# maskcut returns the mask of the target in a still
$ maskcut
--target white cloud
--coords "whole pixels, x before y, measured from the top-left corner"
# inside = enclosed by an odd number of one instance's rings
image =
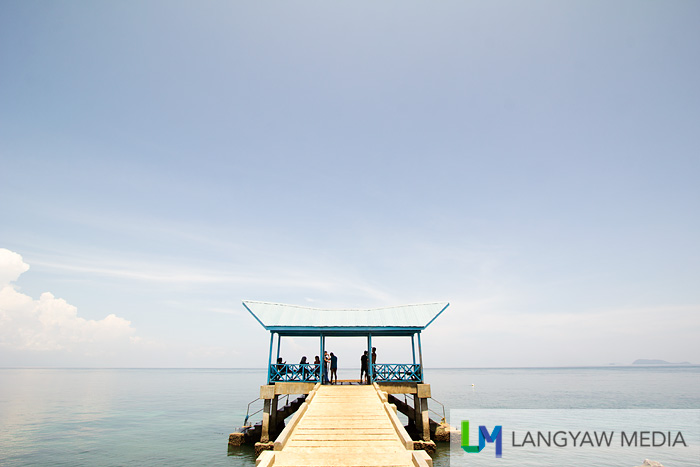
[[[128,344],[135,333],[129,320],[111,314],[100,320],[90,320],[80,317],[76,307],[48,292],[42,293],[38,300],[16,290],[12,283],[29,268],[20,255],[6,249],[0,249],[0,346],[11,349],[44,351],[67,350],[80,351],[94,355],[103,352],[113,351],[115,345]]]
[[[20,275],[28,270],[30,266],[23,262],[21,255],[4,248],[0,248],[0,287],[3,287],[17,280]]]

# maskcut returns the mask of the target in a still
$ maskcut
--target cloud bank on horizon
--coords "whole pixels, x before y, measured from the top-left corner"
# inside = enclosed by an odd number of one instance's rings
[[[482,359],[489,353],[516,366],[561,365],[585,365],[611,360],[617,364],[630,364],[629,355],[695,355],[694,341],[699,329],[697,322],[700,306],[664,307],[653,309],[612,309],[581,313],[514,313],[497,301],[469,302],[458,299],[447,312],[447,318],[440,319],[427,331],[423,341],[428,349],[434,345],[437,349],[426,356],[426,365],[440,367],[481,366],[498,366],[498,360]],[[130,321],[112,314],[98,320],[81,318],[76,307],[48,292],[43,292],[37,300],[20,292],[15,284],[30,268],[17,253],[0,247],[0,355],[4,352],[29,366],[53,364],[65,366],[67,361],[78,366],[178,366],[185,362],[195,366],[262,366],[265,339],[250,339],[236,333],[234,342],[228,345],[205,345],[184,347],[175,340],[162,340],[158,343],[143,341]],[[407,343],[388,338],[375,338],[375,344],[380,346],[384,360],[402,361],[408,350]],[[364,345],[356,339],[329,339],[329,345],[353,367],[353,355]],[[294,355],[318,353],[316,339],[291,339],[284,343],[284,352]],[[254,319],[235,309],[210,309],[211,313],[233,315],[247,329]],[[239,346],[258,349],[256,358],[244,360]],[[517,351],[517,358],[508,360],[508,352]],[[558,359],[552,352],[563,353],[564,359]],[[472,354],[460,354],[470,348]],[[131,278],[142,283],[142,277]],[[315,306],[307,300],[306,306]]]
[[[0,248],[0,346],[18,351],[59,351],[68,349],[82,353],[101,354],[114,351],[114,345],[128,345],[134,335],[134,330],[129,321],[112,314],[100,320],[89,320],[78,316],[77,309],[63,299],[54,297],[50,292],[43,292],[37,300],[18,291],[14,284],[21,275],[30,269],[20,255],[4,248]]]

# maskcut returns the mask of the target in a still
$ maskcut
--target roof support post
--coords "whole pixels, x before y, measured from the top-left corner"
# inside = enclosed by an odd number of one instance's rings
[[[320,365],[319,374],[320,378],[319,382],[323,384],[325,376],[325,356],[324,352],[325,346],[325,336],[320,332]]]
[[[415,347],[415,333],[411,335],[412,351],[412,356],[413,364],[414,366],[416,362]]]
[[[374,380],[374,364],[372,354],[372,334],[368,332],[368,371],[370,385]]]
[[[371,384],[371,376],[370,369],[372,364],[371,359],[371,339],[369,333],[367,336],[367,366],[365,378],[366,378],[367,382]]]
[[[271,371],[272,357],[272,353],[274,332],[271,332],[270,337],[269,356],[268,356],[267,377],[267,384],[270,384]]]
[[[421,376],[420,380],[421,384],[424,380],[424,372],[422,354],[422,349],[420,335],[420,331],[417,332],[418,344],[419,352],[420,372],[420,376]]]
[[[278,332],[277,335],[278,336],[277,343],[277,357],[275,361],[276,362],[277,362],[280,356],[280,352],[281,336]]]

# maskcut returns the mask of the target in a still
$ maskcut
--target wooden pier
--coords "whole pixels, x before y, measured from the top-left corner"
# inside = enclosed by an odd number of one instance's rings
[[[380,389],[378,385],[321,385],[317,384],[291,420],[272,445],[274,450],[263,451],[256,461],[257,467],[311,466],[432,466],[432,460],[424,450],[413,450],[414,442],[405,430],[396,414],[396,407],[387,401],[388,394]]]

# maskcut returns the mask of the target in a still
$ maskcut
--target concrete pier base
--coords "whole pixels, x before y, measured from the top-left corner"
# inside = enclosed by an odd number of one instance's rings
[[[421,440],[417,441],[413,441],[413,450],[422,450],[430,454],[434,454],[436,451],[436,444],[432,441],[428,441]]]
[[[446,423],[440,423],[436,429],[433,437],[435,441],[442,442],[450,442],[450,435],[451,427]]]
[[[240,432],[235,432],[237,433],[231,433],[229,436],[229,443],[228,441],[229,446],[239,446],[243,445],[245,441],[245,437],[244,433]]]
[[[259,456],[262,452],[270,450],[268,451],[274,450],[274,442],[258,442],[256,443],[255,444],[255,456]]]

